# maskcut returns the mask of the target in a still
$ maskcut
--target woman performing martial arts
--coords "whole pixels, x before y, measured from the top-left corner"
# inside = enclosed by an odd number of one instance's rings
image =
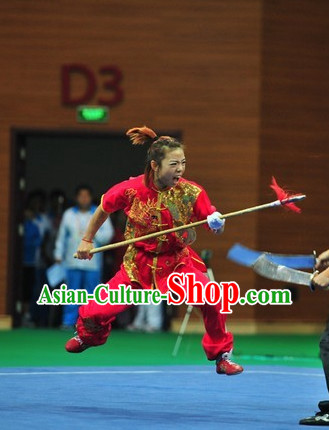
[[[224,228],[224,221],[211,203],[204,189],[199,185],[183,178],[186,163],[183,144],[170,136],[157,136],[154,131],[145,127],[130,129],[127,133],[133,144],[144,144],[149,146],[144,174],[119,183],[108,190],[102,197],[101,202],[90,222],[78,248],[77,255],[79,259],[91,259],[90,251],[93,247],[93,238],[100,227],[112,212],[123,209],[127,217],[125,238],[130,239],[158,231],[187,224],[194,221],[207,219],[209,228],[216,233],[221,233]],[[203,262],[189,246],[196,238],[195,230],[191,228],[130,244],[124,256],[121,268],[108,283],[110,289],[118,289],[121,284],[135,288],[151,289],[157,288],[163,293],[167,292],[167,277],[174,272],[182,274],[195,273],[195,280],[205,285],[210,281],[205,274],[206,268]],[[66,351],[74,353],[81,352],[92,346],[97,346],[105,343],[110,333],[112,323],[118,314],[126,309],[129,305],[108,303],[104,305],[89,300],[89,304],[80,307],[77,325],[77,335],[66,342]],[[202,344],[208,359],[216,361],[216,370],[218,374],[234,375],[242,372],[243,368],[229,359],[233,348],[233,335],[225,329],[226,314],[220,314],[221,304],[216,305],[205,304],[199,306],[202,312],[206,332],[203,337]]]

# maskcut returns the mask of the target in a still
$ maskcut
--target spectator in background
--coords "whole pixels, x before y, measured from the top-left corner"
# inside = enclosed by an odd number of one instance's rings
[[[47,214],[49,218],[50,222],[50,229],[45,242],[44,252],[48,267],[49,266],[53,265],[55,261],[54,258],[54,253],[56,240],[64,211],[67,207],[67,201],[66,196],[63,190],[59,189],[54,189],[50,192],[49,199],[49,205]],[[48,325],[51,327],[57,327],[61,325],[62,315],[62,308],[59,306],[49,306],[49,312]],[[61,284],[59,284],[53,289],[59,288]]]
[[[54,262],[54,253],[56,241],[59,229],[64,211],[67,208],[66,203],[66,197],[64,191],[59,189],[55,189],[50,192],[49,199],[49,209],[47,214],[49,219],[50,226],[49,233],[45,245],[45,255],[47,262],[50,267]]]
[[[162,302],[158,305],[153,304],[145,305],[138,305],[137,309],[137,313],[135,318],[132,324],[126,328],[130,331],[142,331],[150,333],[162,330],[163,322],[163,311]]]
[[[33,291],[36,281],[36,261],[41,242],[41,235],[39,229],[33,220],[35,215],[30,209],[26,209],[24,215],[25,215],[24,226],[23,256],[23,291],[22,289],[23,312],[22,325],[26,327],[34,325],[31,315],[31,302],[33,295]]]
[[[38,230],[40,237],[40,242],[36,249],[35,262],[35,273],[34,284],[31,286],[32,290],[32,299],[30,307],[31,319],[39,326],[47,326],[48,322],[48,317],[49,307],[41,307],[36,305],[36,301],[40,293],[42,286],[47,282],[46,275],[47,262],[45,256],[45,246],[50,228],[50,221],[46,213],[46,204],[47,200],[45,191],[41,189],[35,189],[28,194],[27,203],[27,210],[33,215],[31,220]]]
[[[83,260],[75,259],[73,256],[81,240],[89,222],[97,207],[92,204],[93,198],[91,188],[87,185],[81,185],[75,190],[76,206],[68,209],[64,212],[60,226],[56,242],[54,256],[56,262],[63,262],[67,270],[67,284],[69,289],[85,289],[91,294],[95,287],[100,283],[102,267],[102,254],[95,254],[93,260]],[[111,241],[114,233],[111,222],[108,218],[99,230],[94,239],[94,246],[97,247],[105,244]],[[67,305],[63,307],[62,328],[72,328],[77,320],[78,314],[78,306],[72,305]]]
[[[45,191],[41,189],[37,189],[29,193],[28,200],[28,207],[33,211],[34,215],[33,222],[38,226],[42,239],[43,239],[50,228],[50,221],[48,216],[46,213],[47,196]]]

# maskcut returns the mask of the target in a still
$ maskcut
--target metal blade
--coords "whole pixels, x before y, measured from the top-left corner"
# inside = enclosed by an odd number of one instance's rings
[[[266,254],[267,258],[277,264],[296,269],[312,269],[316,262],[316,256],[313,254],[303,255],[277,254],[261,251],[254,250],[246,247],[236,242],[230,249],[227,255],[227,258],[236,263],[248,267],[252,266],[255,262],[262,254]]]
[[[269,279],[302,285],[311,286],[311,282],[312,274],[305,272],[289,268],[285,266],[277,264],[267,259],[266,254],[262,254],[256,261],[252,266],[256,273]]]

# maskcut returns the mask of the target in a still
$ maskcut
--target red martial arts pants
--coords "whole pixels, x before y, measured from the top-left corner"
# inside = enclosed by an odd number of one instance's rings
[[[77,333],[84,343],[94,346],[100,345],[105,343],[111,331],[111,324],[115,319],[117,315],[125,310],[132,305],[112,304],[101,305],[92,300],[86,305],[81,306],[79,310],[79,317],[77,323]],[[233,347],[233,337],[231,333],[226,331],[225,323],[226,319],[226,315],[220,313],[221,305],[220,303],[216,305],[210,305],[206,304],[199,307],[202,312],[206,332],[203,337],[202,342],[206,355],[209,360],[215,360],[219,354],[230,351]],[[122,268],[108,283],[110,289],[118,289],[119,284],[130,285],[134,288],[140,288],[137,284],[131,283],[124,269]],[[200,282],[204,285],[210,281],[205,274],[191,266],[183,266],[175,271],[178,273],[195,273],[195,280]]]

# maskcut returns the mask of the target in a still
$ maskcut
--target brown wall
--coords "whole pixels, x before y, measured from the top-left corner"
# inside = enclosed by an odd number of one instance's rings
[[[328,78],[329,62],[329,2],[325,0],[314,2],[308,0],[296,1],[264,1],[263,14],[262,60],[261,118],[260,164],[260,195],[267,193],[266,182],[272,174],[292,189],[307,194],[307,199],[299,205],[303,208],[303,213],[298,216],[288,213],[279,216],[273,210],[259,214],[258,235],[259,248],[276,251],[308,253],[315,249],[319,252],[329,248],[328,202],[329,190],[328,174],[329,156],[329,82]],[[257,319],[295,319],[324,321],[328,315],[329,295],[325,292],[310,293],[308,289],[302,287],[298,289],[301,298],[291,307],[268,307],[258,308],[256,313]],[[258,278],[257,287],[267,288],[273,287],[273,283]]]
[[[3,20],[0,30],[1,58],[0,89],[0,190],[2,197],[0,204],[0,314],[6,312],[5,301],[7,287],[7,264],[10,128],[14,126],[50,129],[67,128],[91,128],[76,124],[74,108],[62,107],[60,97],[60,67],[68,63],[83,63],[95,71],[102,65],[115,64],[122,69],[125,98],[121,105],[112,109],[110,125],[96,127],[116,131],[123,131],[132,126],[146,123],[157,129],[181,130],[187,145],[188,163],[187,176],[205,186],[212,200],[223,213],[273,199],[267,186],[273,173],[280,181],[309,194],[302,216],[270,212],[239,217],[228,221],[225,234],[220,239],[201,230],[195,249],[210,247],[214,250],[214,269],[218,280],[236,280],[244,290],[254,286],[255,278],[252,272],[224,260],[227,250],[237,241],[251,247],[283,252],[307,252],[315,247],[322,249],[326,247],[325,199],[327,188],[324,184],[326,157],[325,141],[328,131],[326,117],[328,84],[325,80],[328,43],[327,1],[318,1],[315,9],[312,0],[272,2],[257,0],[149,1],[94,1],[64,2],[13,0],[0,6],[0,13]],[[233,318],[266,318],[265,309],[236,307]],[[292,312],[289,317],[298,319],[299,315]]]

